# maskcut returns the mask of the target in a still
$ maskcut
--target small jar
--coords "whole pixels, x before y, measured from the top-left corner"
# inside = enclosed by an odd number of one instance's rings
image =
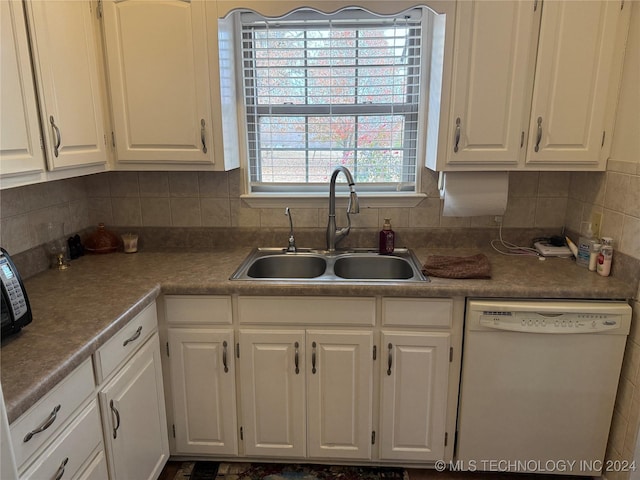
[[[601,243],[593,243],[590,245],[589,260],[589,265],[588,267],[589,271],[596,271],[597,266],[598,262],[598,258],[601,248]]]

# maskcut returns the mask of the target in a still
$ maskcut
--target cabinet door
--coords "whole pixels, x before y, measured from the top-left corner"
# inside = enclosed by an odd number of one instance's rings
[[[527,162],[529,166],[550,165],[576,167],[588,165],[604,167],[605,156],[601,149],[605,127],[605,109],[609,99],[613,58],[618,22],[622,15],[619,1],[559,1],[545,2],[543,9],[532,105]]]
[[[114,117],[117,161],[121,162],[164,163],[187,162],[208,163],[212,161],[210,98],[208,80],[207,42],[205,28],[204,3],[199,0],[186,1],[174,0],[104,0],[104,27],[113,113]]]
[[[44,152],[41,148],[39,121],[27,35],[22,2],[15,0],[0,2],[0,157],[0,174],[3,178],[2,186],[9,182],[4,178],[21,173],[31,173],[37,176],[44,171],[45,161]]]
[[[305,444],[306,432],[304,331],[294,330],[275,331],[271,330],[239,330],[242,425],[244,438],[244,452],[248,456],[293,457],[304,457],[306,452]]]
[[[307,366],[308,384],[308,455],[312,458],[335,458],[367,460],[371,458],[373,363],[373,336],[371,332],[334,332],[308,331],[306,344],[307,361],[311,360],[311,364]]]
[[[116,480],[139,479],[157,479],[169,456],[167,429],[158,336],[156,332],[124,366],[99,394],[100,398],[111,477]]]
[[[96,34],[99,24],[90,2],[70,0],[52,2],[40,1],[26,3],[31,25],[31,36],[40,94],[43,128],[45,134],[49,169],[53,170],[92,164],[104,164],[107,160],[103,102],[103,86],[99,79],[98,47]]]
[[[452,100],[448,145],[448,164],[484,165],[491,164],[516,166],[524,150],[524,135],[526,130],[530,91],[531,72],[529,65],[535,51],[534,33],[540,18],[533,1],[501,0],[460,1],[458,7]]]
[[[214,454],[237,455],[237,441],[234,350],[233,331],[229,329],[181,328],[169,328],[168,332],[173,409],[177,454]]]
[[[382,332],[381,367],[380,439],[380,458],[384,460],[404,460],[431,461],[444,458],[446,407],[448,384],[450,333],[402,333]]]

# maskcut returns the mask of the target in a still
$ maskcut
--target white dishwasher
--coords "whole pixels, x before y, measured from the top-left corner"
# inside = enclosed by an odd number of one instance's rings
[[[578,475],[599,475],[602,469],[625,346],[631,320],[631,308],[627,303],[610,301],[504,300],[467,300],[456,456],[460,468],[472,470],[527,472]]]

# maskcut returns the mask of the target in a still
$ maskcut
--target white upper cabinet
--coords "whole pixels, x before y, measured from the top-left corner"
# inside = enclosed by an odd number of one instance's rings
[[[451,116],[447,154],[449,164],[488,164],[516,166],[521,156],[524,132],[522,127],[527,111],[526,91],[531,77],[529,64],[530,54],[535,43],[534,32],[540,19],[532,1],[490,1],[459,2],[456,29],[456,50],[454,61],[456,67],[453,78]]]
[[[69,0],[56,2],[34,1],[25,3],[31,28],[31,34],[34,62],[39,90],[42,119],[49,169],[54,170],[97,164],[106,164],[107,159],[103,88],[100,78],[101,74],[98,41],[99,22],[90,2]]]
[[[214,163],[206,28],[204,2],[194,0],[190,2],[175,0],[126,0],[122,1],[104,0],[103,5],[104,32],[106,45],[118,168],[133,168],[144,169],[143,164],[168,165],[200,164],[200,168]]]
[[[435,170],[605,170],[610,145],[630,9],[617,0],[581,1],[547,0],[543,2],[506,0],[476,0],[458,3],[450,102],[445,128],[440,134],[441,141],[446,143],[445,156],[427,161],[427,166]]]
[[[609,150],[604,148],[607,133],[611,135],[612,122],[606,122],[607,103],[616,103],[620,76],[620,65],[614,65],[617,31],[623,24],[622,19],[631,8],[621,9],[621,1],[548,1],[544,2],[529,132],[529,148],[527,154],[527,166],[560,165],[604,169]]]
[[[22,2],[15,0],[0,2],[0,155],[0,176],[3,187],[11,184],[18,174],[30,176],[32,181],[38,181],[44,170],[44,152],[41,148],[39,122],[26,28],[23,11]]]

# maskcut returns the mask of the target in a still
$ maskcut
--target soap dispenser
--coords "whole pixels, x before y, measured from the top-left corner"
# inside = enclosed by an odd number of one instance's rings
[[[583,224],[587,224],[587,229],[585,233],[579,237],[578,248],[578,255],[576,258],[576,264],[584,267],[588,267],[589,265],[591,246],[595,243],[595,239],[594,234],[592,230],[592,224],[589,222],[583,222]]]
[[[395,234],[391,228],[390,219],[386,217],[384,222],[383,227],[379,234],[379,254],[390,254],[394,252]]]

